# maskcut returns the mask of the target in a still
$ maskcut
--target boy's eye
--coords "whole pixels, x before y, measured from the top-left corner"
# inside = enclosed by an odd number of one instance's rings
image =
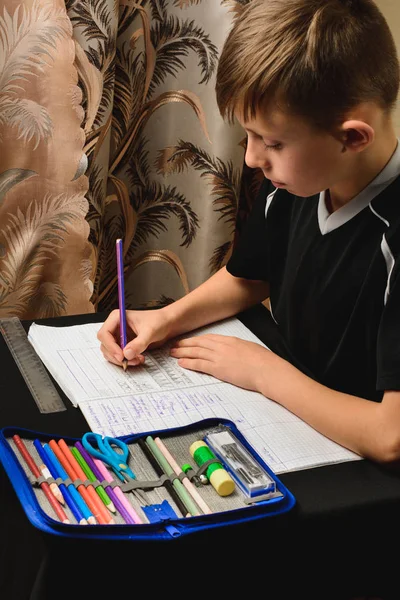
[[[264,143],[264,145],[265,149],[278,150],[280,150],[282,148],[282,144],[278,143],[272,145]]]

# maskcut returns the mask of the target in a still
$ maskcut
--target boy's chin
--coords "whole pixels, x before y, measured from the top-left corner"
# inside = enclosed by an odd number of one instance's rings
[[[305,198],[312,197],[316,195],[320,194],[320,191],[311,190],[305,191],[306,190],[301,190],[289,187],[285,187],[285,188],[289,193],[298,197]]]

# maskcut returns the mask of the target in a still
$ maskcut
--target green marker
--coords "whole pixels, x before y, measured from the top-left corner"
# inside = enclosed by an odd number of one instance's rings
[[[96,477],[85,460],[82,455],[76,447],[71,447],[70,449],[89,481],[92,482],[96,481]],[[105,505],[111,512],[116,513],[116,510],[114,505],[107,493],[101,485],[95,487],[97,493]]]

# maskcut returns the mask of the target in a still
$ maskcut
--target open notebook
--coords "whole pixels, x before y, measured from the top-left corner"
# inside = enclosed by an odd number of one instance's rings
[[[361,459],[360,457],[323,436],[286,409],[258,393],[242,389],[220,381],[208,375],[185,370],[178,365],[176,359],[169,356],[169,345],[146,353],[146,363],[142,366],[126,370],[107,362],[101,353],[97,333],[101,323],[61,327],[50,327],[32,323],[28,337],[40,358],[73,404],[80,408],[91,430],[106,435],[118,436],[133,433],[177,427],[211,417],[225,418],[233,421],[273,471],[277,474],[327,464]],[[238,337],[265,345],[235,317],[192,332],[190,336],[202,333],[217,333]]]

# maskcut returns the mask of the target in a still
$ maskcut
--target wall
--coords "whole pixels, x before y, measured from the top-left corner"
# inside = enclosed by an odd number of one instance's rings
[[[399,0],[374,0],[384,15],[388,22],[396,41],[399,55],[400,57],[400,19]],[[400,138],[400,102],[399,100],[395,114],[395,124],[397,133]]]

